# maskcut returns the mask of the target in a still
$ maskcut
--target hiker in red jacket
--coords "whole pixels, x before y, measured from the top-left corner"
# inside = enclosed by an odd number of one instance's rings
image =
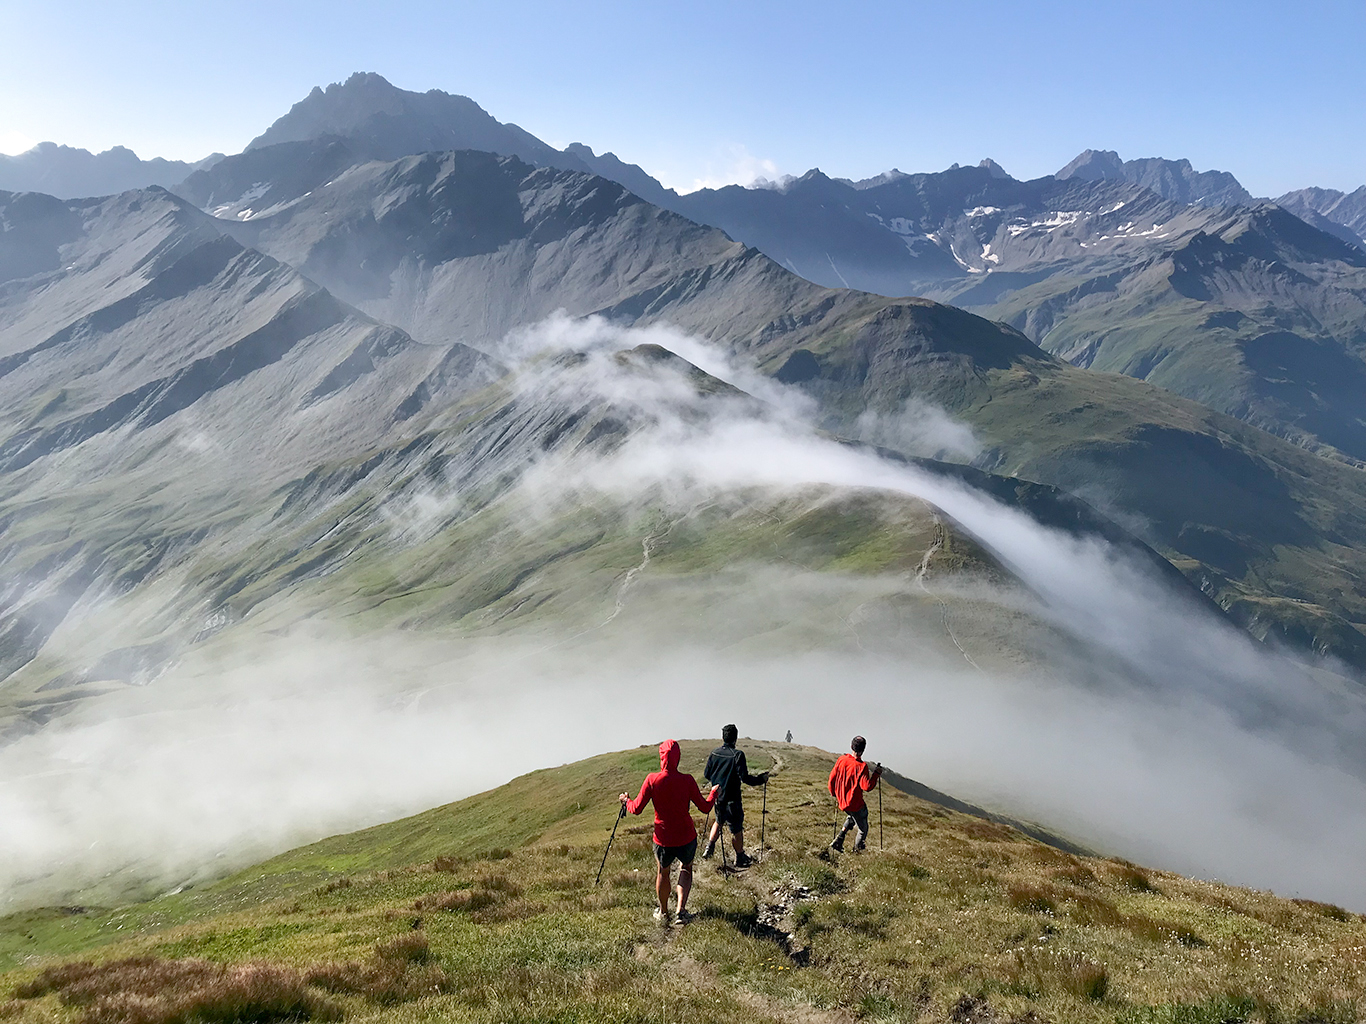
[[[880,763],[872,768],[863,761],[862,755],[866,747],[866,739],[856,735],[851,742],[852,753],[842,755],[836,762],[829,777],[828,790],[835,798],[840,810],[846,813],[846,820],[831,845],[831,849],[842,852],[844,839],[849,830],[857,826],[858,832],[855,849],[859,851],[865,849],[868,826],[868,811],[862,794],[877,786],[882,770]]]
[[[705,813],[712,809],[717,789],[714,785],[707,797],[703,797],[692,774],[677,771],[682,751],[675,740],[665,740],[659,747],[661,770],[646,777],[637,797],[632,801],[624,791],[619,798],[629,813],[637,815],[653,800],[655,812],[653,834],[654,850],[658,865],[656,888],[659,906],[654,913],[654,920],[667,926],[671,865],[676,860],[680,863],[676,921],[683,924],[690,918],[686,905],[692,882],[692,871],[697,849],[697,832],[689,810],[690,803]]]

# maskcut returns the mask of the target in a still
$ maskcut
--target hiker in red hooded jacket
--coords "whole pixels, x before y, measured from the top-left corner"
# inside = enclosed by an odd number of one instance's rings
[[[831,845],[832,850],[842,851],[845,836],[851,828],[857,827],[858,831],[855,849],[860,851],[865,848],[868,825],[868,811],[862,794],[877,786],[882,770],[880,763],[873,769],[861,758],[867,744],[863,736],[855,736],[851,743],[851,753],[842,755],[836,762],[828,781],[828,789],[835,798],[839,809],[847,814],[846,820]]]
[[[667,926],[671,866],[676,859],[680,864],[676,921],[682,923],[689,919],[686,905],[692,882],[692,870],[697,848],[697,832],[689,810],[690,803],[705,813],[712,809],[717,789],[714,785],[706,798],[702,795],[692,774],[677,771],[682,751],[675,740],[665,740],[659,747],[661,770],[646,777],[637,797],[632,801],[624,791],[619,798],[629,813],[638,815],[653,801],[655,812],[653,835],[654,850],[658,865],[656,888],[659,906],[654,913],[655,920]]]

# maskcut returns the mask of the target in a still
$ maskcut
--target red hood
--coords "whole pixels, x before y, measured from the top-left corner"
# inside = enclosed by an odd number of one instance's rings
[[[681,749],[675,740],[669,739],[660,744],[659,751],[661,768],[666,771],[673,771],[677,769],[681,758]]]

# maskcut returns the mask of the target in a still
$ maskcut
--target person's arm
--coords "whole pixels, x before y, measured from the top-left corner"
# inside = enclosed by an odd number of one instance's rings
[[[752,775],[748,771],[746,755],[742,752],[738,753],[738,768],[741,780],[748,785],[753,786],[760,786],[764,784],[768,777],[768,772]]]
[[[622,793],[620,798],[625,805],[628,812],[634,815],[639,815],[650,800],[650,780],[648,776],[642,785],[638,796],[633,800],[626,800],[627,794]]]
[[[882,765],[879,763],[870,771],[866,765],[861,775],[860,782],[861,788],[865,791],[870,791],[877,786],[879,780],[882,773]]]
[[[712,752],[709,756],[704,769],[704,777],[710,782],[717,773],[718,768],[716,755]]]
[[[710,812],[713,808],[719,787],[713,785],[706,797],[702,796],[695,779],[689,776],[692,782],[692,792],[689,799],[697,808],[705,813]]]
[[[837,761],[830,774],[827,787],[829,792],[832,796],[836,795],[835,787],[834,785],[839,769],[839,762]]]

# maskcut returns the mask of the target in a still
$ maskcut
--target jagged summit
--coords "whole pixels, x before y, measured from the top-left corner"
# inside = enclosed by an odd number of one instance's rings
[[[247,146],[247,151],[290,142],[300,142],[330,136],[364,141],[367,150],[389,160],[418,152],[463,149],[472,149],[516,156],[538,166],[550,165],[585,171],[589,169],[572,156],[566,156],[514,124],[500,123],[470,98],[434,89],[420,93],[400,89],[375,72],[357,72],[341,83],[329,84],[325,89],[317,87]]]
[[[1167,199],[1177,202],[1210,206],[1251,204],[1255,200],[1230,172],[1216,170],[1196,171],[1188,159],[1172,160],[1154,157],[1124,161],[1116,151],[1087,149],[1053,175],[1059,180],[1078,179],[1091,181],[1100,180],[1125,180],[1147,188]]]
[[[1075,177],[1087,180],[1097,180],[1123,177],[1123,162],[1116,151],[1086,149],[1053,175],[1060,180]]]
[[[677,200],[677,192],[663,187],[661,183],[637,165],[624,162],[610,151],[597,155],[592,148],[584,144],[576,142],[567,146],[563,151],[566,156],[579,160],[595,173],[624,186],[640,197],[665,208],[672,208],[671,203]]]
[[[1009,179],[1012,177],[996,162],[990,158],[985,158],[977,165],[981,168],[985,169],[993,178],[1000,179]]]

